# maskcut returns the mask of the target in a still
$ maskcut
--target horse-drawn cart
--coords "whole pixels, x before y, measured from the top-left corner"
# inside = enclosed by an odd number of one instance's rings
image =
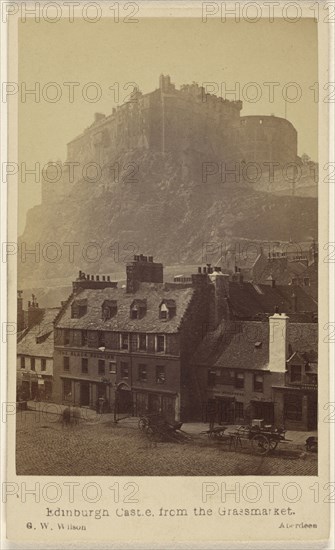
[[[157,414],[148,414],[140,417],[139,422],[139,429],[145,432],[146,436],[151,440],[158,441],[162,441],[167,440],[180,442],[182,439],[186,439],[188,437],[180,430],[183,422],[170,422],[165,419],[163,415]]]
[[[250,440],[252,449],[256,454],[265,455],[276,449],[279,443],[285,443],[291,440],[285,439],[285,430],[271,426],[259,426],[240,426],[234,431],[230,432],[237,440],[240,446],[242,447],[242,440],[245,439]]]
[[[233,448],[236,452],[239,448],[242,449],[242,440],[249,440],[253,451],[260,455],[265,455],[276,449],[279,443],[290,441],[285,438],[285,431],[271,426],[264,426],[262,420],[258,425],[244,426],[227,426],[222,425],[213,427],[200,433],[206,435],[211,439],[223,443],[229,443],[229,449]]]

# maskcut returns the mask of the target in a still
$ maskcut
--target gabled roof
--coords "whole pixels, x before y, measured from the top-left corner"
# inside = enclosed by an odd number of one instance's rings
[[[52,357],[54,349],[54,327],[53,323],[57,314],[58,314],[61,308],[47,308],[44,313],[40,323],[27,330],[25,334],[17,345],[17,355],[26,355],[38,357]]]
[[[146,309],[147,307],[147,300],[145,299],[140,299],[136,298],[138,299],[134,299],[131,304],[131,308],[137,307],[138,308],[142,308]]]
[[[57,323],[57,327],[71,329],[104,330],[122,332],[127,332],[174,333],[178,331],[185,313],[194,293],[194,289],[190,287],[184,288],[172,287],[164,283],[141,283],[138,291],[134,293],[126,293],[125,289],[120,288],[86,289],[80,290],[80,298],[87,298],[87,313],[79,319],[71,319],[71,302],[76,296],[69,301]],[[176,315],[167,320],[159,319],[159,306],[163,300],[174,300],[176,305]],[[117,312],[115,316],[105,321],[101,318],[102,304],[107,300],[117,300]],[[135,301],[138,303],[147,302],[146,314],[141,319],[131,319],[129,314],[131,306]]]
[[[209,368],[217,368],[224,367],[234,369],[268,370],[269,354],[269,322],[249,321],[241,322],[223,322],[214,332],[208,333],[196,351],[192,364],[205,366]],[[288,340],[291,356],[295,351],[306,357],[317,358],[318,338],[318,326],[314,323],[296,323],[288,325]]]
[[[160,308],[163,304],[165,304],[167,308],[176,308],[176,304],[175,300],[171,299],[166,299],[166,298],[162,300],[160,304]]]
[[[293,309],[293,303],[292,294],[296,294],[297,312],[310,312],[317,313],[318,309],[317,302],[299,286],[287,285],[278,285],[274,286],[263,284],[255,284],[246,282],[240,283],[234,282],[230,282],[229,287],[229,305],[233,314],[239,318],[252,319],[259,313],[273,314],[277,305],[280,312],[285,312],[290,313]]]
[[[261,283],[265,283],[271,275],[278,285],[286,285],[290,284],[293,278],[300,277],[304,277],[304,275],[307,271],[307,267],[304,263],[297,261],[291,261],[285,257],[281,257],[275,258],[268,259],[261,272],[257,276],[257,282]]]

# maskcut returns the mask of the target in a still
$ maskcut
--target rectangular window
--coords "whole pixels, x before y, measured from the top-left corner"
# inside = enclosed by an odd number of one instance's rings
[[[69,345],[70,343],[70,332],[69,330],[65,330],[64,333],[64,345]]]
[[[129,377],[129,368],[128,363],[124,362],[121,362],[120,366],[121,368],[121,378],[124,379],[128,379]]]
[[[84,374],[88,373],[88,359],[86,358],[82,358],[81,361],[81,372]]]
[[[235,376],[235,388],[239,388],[240,389],[244,388],[244,373],[236,373]]]
[[[254,380],[253,378],[254,387],[254,391],[257,392],[263,392],[263,375],[255,374],[254,375]]]
[[[147,345],[146,340],[147,342],[146,335],[147,334],[139,334],[138,337],[138,349],[144,351],[147,349]]]
[[[131,311],[131,319],[138,319],[138,310],[137,308],[133,308]]]
[[[122,333],[121,336],[121,349],[129,350],[129,335],[126,333]]]
[[[86,315],[87,311],[87,305],[79,305],[78,310],[78,316],[81,317],[85,315]]]
[[[140,364],[138,368],[138,376],[140,381],[147,381],[147,366],[143,364]]]
[[[98,347],[105,347],[105,333],[101,331],[99,331],[98,334]]]
[[[100,375],[104,375],[105,373],[105,361],[103,360],[99,360],[98,363],[98,374]]]
[[[21,369],[25,369],[25,357],[23,356],[21,356],[20,361],[20,365]]]
[[[284,415],[285,419],[293,421],[302,421],[302,396],[297,395],[293,395],[287,394],[289,395],[284,395]]]
[[[82,330],[81,333],[81,345],[84,346],[84,347],[88,345],[88,337],[87,330]]]
[[[165,350],[165,335],[160,335],[159,333],[156,337],[156,351],[159,352],[164,352]]]
[[[207,377],[207,383],[209,387],[211,387],[215,386],[216,382],[216,371],[212,370],[208,370]]]
[[[109,373],[112,374],[116,374],[117,370],[116,372],[116,363],[115,361],[111,361],[110,363],[109,361]]]
[[[63,382],[63,399],[65,400],[70,398],[71,397],[72,389],[72,385],[71,380],[67,379],[64,379]]]
[[[292,383],[300,383],[302,378],[302,370],[300,365],[293,365],[291,366],[290,375],[290,379]]]
[[[225,368],[224,368],[219,371],[217,371],[216,380],[216,384],[223,385],[234,385],[235,383],[235,375],[234,371],[231,371]]]
[[[34,371],[35,371],[35,358],[32,357],[31,360],[31,370]]]
[[[46,371],[46,360],[47,359],[43,358],[41,360],[41,371]]]
[[[163,366],[156,366],[156,383],[159,384],[165,384],[166,380],[165,371],[165,367]]]
[[[64,356],[63,359],[63,367],[64,371],[69,371],[70,367],[70,358],[68,356]]]
[[[235,419],[243,419],[244,417],[244,404],[241,402],[235,402]]]

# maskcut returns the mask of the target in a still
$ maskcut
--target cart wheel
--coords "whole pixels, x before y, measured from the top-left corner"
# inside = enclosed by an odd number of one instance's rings
[[[147,421],[143,418],[141,418],[138,423],[138,425],[139,429],[143,431],[147,426]]]
[[[270,449],[270,443],[267,437],[262,434],[257,434],[252,437],[251,443],[252,441],[252,447],[255,452],[260,455],[264,455],[268,453]]]
[[[268,450],[272,451],[276,449],[278,445],[278,441],[272,440],[270,440],[269,443],[270,449]]]

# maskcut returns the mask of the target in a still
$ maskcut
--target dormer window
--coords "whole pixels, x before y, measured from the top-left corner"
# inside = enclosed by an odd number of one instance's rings
[[[162,301],[159,307],[159,318],[163,320],[167,320],[172,318],[176,313],[176,304],[174,300],[170,299],[167,299]]]
[[[168,315],[169,311],[164,302],[161,306],[160,311],[160,318],[163,319],[168,319]]]
[[[130,318],[133,319],[140,319],[144,317],[146,313],[147,309],[147,304],[146,300],[135,299],[132,303],[130,307]]]
[[[76,301],[75,299],[71,306],[71,318],[80,318],[85,315],[86,315],[87,311],[87,299],[77,299]]]
[[[110,319],[116,315],[117,311],[117,301],[115,300],[105,300],[102,305],[102,317],[103,321],[106,321]]]

